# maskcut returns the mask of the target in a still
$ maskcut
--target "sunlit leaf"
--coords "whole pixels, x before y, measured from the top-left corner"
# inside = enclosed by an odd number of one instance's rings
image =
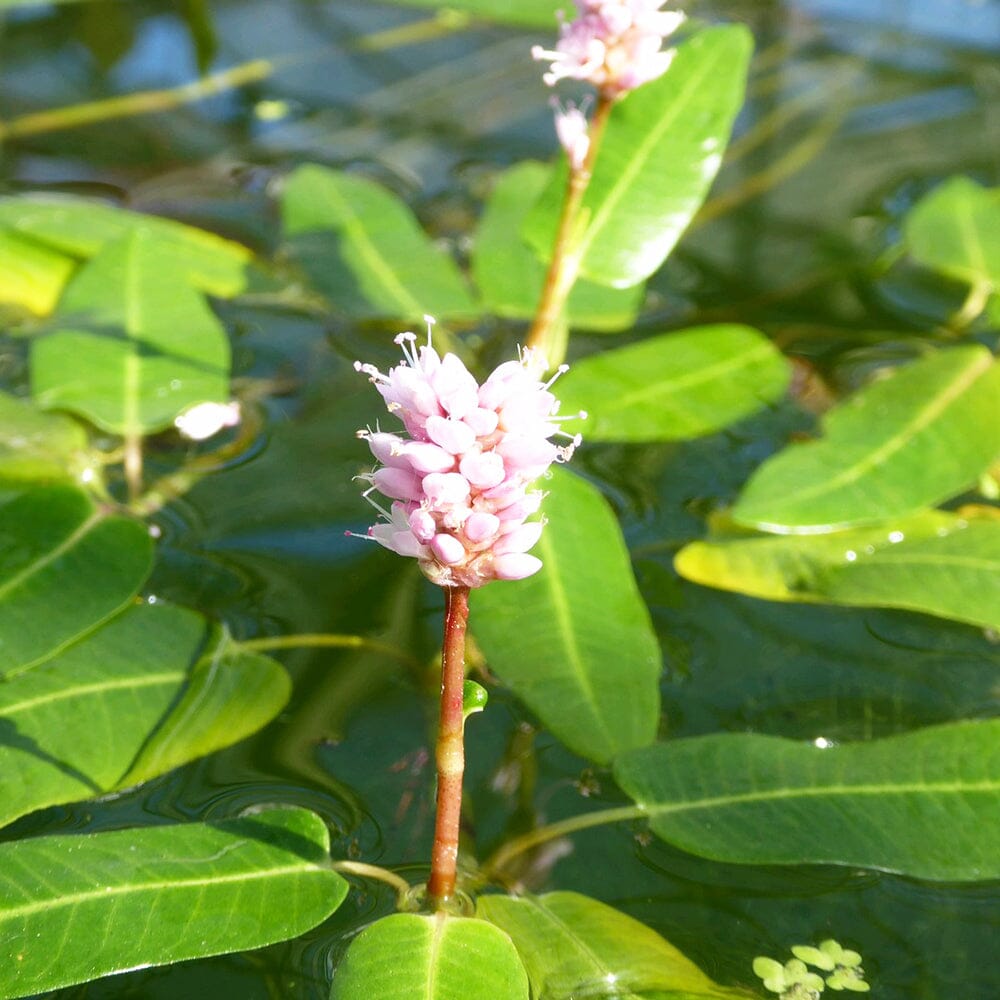
[[[486,587],[473,591],[470,624],[490,666],[567,746],[583,756],[605,763],[623,751],[653,741],[659,720],[660,653],[645,604],[637,589],[620,529],[608,504],[593,486],[573,474],[559,470],[543,485],[548,492],[543,509],[548,522],[534,551],[545,566],[529,579]]]
[[[201,294],[187,283],[185,272],[173,259],[164,257],[155,239],[138,231],[109,244],[78,272],[60,303],[56,330],[32,341],[32,388],[35,399],[44,408],[72,410],[105,430],[124,435],[148,434],[169,427],[181,411],[200,402],[226,402],[229,398],[230,349],[226,333]]]
[[[574,892],[554,892],[538,897],[520,898],[498,895],[484,895],[477,902],[477,914],[508,933],[527,969],[534,997],[614,997],[623,1000],[698,1000],[702,998],[746,998],[744,991],[729,991],[715,983],[669,942],[641,923],[600,902]]]
[[[907,248],[912,256],[922,264],[970,285],[983,285],[1000,290],[1000,188],[986,189],[966,177],[952,177],[922,198],[909,212],[904,221],[904,235]]]
[[[43,412],[29,402],[0,392],[0,481],[12,482],[38,480],[77,480],[90,474],[92,462],[89,452],[86,432],[78,422],[64,415]]]
[[[466,12],[488,21],[546,28],[555,34],[556,15],[559,10],[565,9],[558,0],[450,0],[446,3],[441,0],[388,0],[398,6],[441,9],[443,8]]]
[[[929,511],[871,527],[809,536],[762,536],[701,541],[686,545],[674,559],[679,574],[694,582],[772,600],[816,602],[901,608],[923,612],[987,627],[1000,628],[1000,521],[972,520],[943,512]]]
[[[941,725],[871,742],[820,747],[813,744],[754,734],[726,734],[684,739],[639,749],[615,761],[615,779],[648,815],[653,833],[688,852],[720,861],[757,864],[831,863],[894,871],[920,878],[954,881],[997,879],[1000,867],[1000,720]]]
[[[136,232],[142,233],[157,249],[171,272],[182,274],[187,282],[210,294],[226,297],[240,293],[247,284],[246,272],[254,256],[244,245],[169,219],[137,213],[105,203],[58,195],[31,195],[0,198],[0,228],[7,228],[55,251],[79,259],[92,257],[107,244]]]
[[[752,42],[749,32],[743,27],[733,25],[702,30],[680,46],[675,60],[664,76],[634,91],[614,106],[583,206],[587,222],[580,238],[581,274],[593,281],[618,287],[633,285],[653,274],[668,255],[702,203],[719,168],[734,119],[742,103]],[[526,225],[525,236],[540,254],[550,254],[567,177],[564,163]]]
[[[51,486],[24,491],[0,506],[0,675],[9,674],[55,652],[126,605],[135,596],[150,570],[153,546],[144,524],[100,511],[86,494],[69,486]]]
[[[410,1000],[419,996],[423,1000],[528,1000],[528,983],[524,968],[509,938],[494,926],[482,920],[447,916],[443,913],[430,916],[400,913],[375,921],[355,938],[335,971],[330,1000]]]
[[[205,619],[193,612],[163,604],[133,606],[54,657],[0,684],[0,825],[41,807],[92,797],[139,781],[244,738],[273,718],[287,701],[291,684],[283,668],[267,657],[244,652],[224,637],[213,636]]]
[[[571,426],[589,441],[623,441],[636,442],[689,439],[714,432],[781,398],[790,379],[790,365],[766,337],[751,328],[726,324],[699,328],[658,336],[627,347],[602,352],[575,363],[557,387],[564,413],[586,411],[587,418]]]
[[[546,267],[521,238],[521,229],[530,209],[544,190],[551,174],[551,168],[541,163],[526,161],[511,167],[498,180],[484,209],[473,249],[472,268],[476,283],[488,310],[503,317],[525,320],[534,317],[541,295]],[[574,327],[611,332],[627,328],[634,322],[644,294],[644,286],[640,284],[627,289],[613,289],[581,280],[574,287],[567,305],[568,322]]]
[[[75,265],[73,260],[66,255],[15,232],[0,223],[0,304],[16,306],[36,315],[46,315],[52,311]]]
[[[984,347],[968,345],[934,353],[875,381],[824,415],[822,437],[819,441],[792,445],[767,461],[751,479],[731,512],[735,521],[764,530],[779,532],[820,532],[903,516],[958,494],[971,485],[1000,455],[1000,367]]]
[[[285,808],[220,822],[162,826],[90,834],[41,837],[0,845],[0,938],[3,942],[0,983],[3,997],[22,997],[134,968],[259,947],[298,935],[324,920],[345,898],[348,884],[329,867],[329,834],[322,818],[305,810]]]
[[[478,311],[453,260],[434,245],[407,206],[388,190],[365,178],[308,164],[295,171],[286,182],[282,199],[283,224],[293,255],[315,286],[337,308],[356,318],[392,318],[417,322],[427,313],[440,320],[474,316]]]

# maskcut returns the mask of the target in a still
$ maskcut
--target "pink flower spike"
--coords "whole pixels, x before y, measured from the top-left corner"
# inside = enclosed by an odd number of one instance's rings
[[[368,375],[385,401],[387,410],[402,422],[406,434],[366,430],[359,432],[381,465],[372,473],[357,477],[372,484],[365,496],[376,490],[394,501],[387,510],[369,497],[381,519],[367,534],[381,545],[416,560],[425,576],[436,585],[477,587],[496,579],[521,579],[539,570],[541,561],[527,553],[543,531],[543,521],[525,522],[538,508],[544,494],[531,488],[533,480],[546,472],[552,462],[567,459],[573,446],[558,447],[548,439],[562,433],[557,400],[550,390],[553,380],[543,381],[544,361],[529,349],[521,352],[519,360],[501,364],[480,387],[460,359],[450,353],[441,358],[430,344],[430,328],[427,345],[418,347],[413,333],[399,335],[404,360],[384,374],[372,365],[357,363],[356,369]]]

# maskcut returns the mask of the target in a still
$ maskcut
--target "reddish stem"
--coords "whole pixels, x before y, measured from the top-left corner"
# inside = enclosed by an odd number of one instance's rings
[[[468,586],[446,588],[440,712],[436,752],[437,772],[437,810],[430,876],[427,889],[432,904],[439,907],[455,893],[464,765],[464,691],[465,669],[464,660],[469,590]]]

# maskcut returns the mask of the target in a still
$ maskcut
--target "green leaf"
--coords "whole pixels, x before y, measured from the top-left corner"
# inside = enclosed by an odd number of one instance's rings
[[[558,469],[544,485],[548,493],[543,508],[548,523],[534,552],[545,563],[539,572],[526,580],[499,583],[473,591],[470,624],[492,670],[539,716],[544,724],[573,751],[603,764],[625,750],[653,741],[659,721],[659,681],[661,657],[648,612],[634,580],[624,540],[610,506],[592,485],[569,473]]]
[[[247,270],[253,258],[252,252],[242,245],[208,232],[167,219],[137,213],[103,203],[56,195],[31,195],[0,199],[0,228],[6,228],[58,253],[82,260],[95,255],[107,245],[134,233],[140,233],[155,246],[170,272],[184,276],[185,282],[213,295],[229,297],[243,291],[247,283]]]
[[[697,1000],[701,998],[735,998],[748,996],[743,991],[729,991],[715,983],[665,939],[641,923],[597,901],[573,892],[554,892],[538,897],[520,898],[498,895],[481,896],[477,902],[477,914],[509,934],[527,969],[533,997],[613,997],[625,1000],[646,1000],[653,995],[660,1000]]]
[[[533,318],[541,297],[546,267],[522,239],[520,233],[530,210],[548,184],[552,171],[549,166],[527,160],[510,168],[499,177],[484,210],[477,233],[472,256],[472,271],[487,310],[507,318],[525,320]],[[580,280],[573,288],[567,306],[568,323],[572,326],[597,331],[615,332],[630,327],[635,321],[645,290],[644,285],[638,284],[626,289],[613,289]]]
[[[812,744],[756,734],[725,734],[685,739],[636,750],[615,761],[615,779],[649,816],[651,828],[659,837],[691,853],[719,861],[754,864],[839,864],[897,872],[920,878],[951,881],[971,881],[1000,878],[1000,720],[942,725],[871,742],[819,747]]]
[[[581,275],[598,283],[621,287],[637,284],[658,269],[700,207],[719,168],[732,125],[743,100],[752,39],[745,27],[733,25],[702,30],[681,45],[671,66],[662,77],[635,90],[614,106],[582,207],[586,223],[577,248],[581,256]],[[531,215],[524,231],[529,242],[542,254],[549,257],[565,188],[567,167],[564,162],[536,210]]]
[[[0,845],[0,939],[4,944],[4,959],[0,964],[0,991],[5,998],[26,996],[142,966],[163,965],[187,959],[255,948],[301,934],[326,918],[344,900],[349,886],[329,865],[329,835],[323,819],[305,810],[285,807],[221,822],[174,825],[82,835],[41,837]]]
[[[63,647],[125,606],[135,595],[150,571],[153,545],[144,524],[102,512],[85,493],[68,486],[51,486],[24,491],[0,506],[0,676],[20,670]]]
[[[32,342],[32,390],[37,403],[46,408],[68,409],[85,417],[104,430],[123,435],[140,435],[166,429],[184,409],[201,402],[226,402],[229,398],[230,350],[227,335],[200,293],[188,285],[183,268],[163,255],[155,239],[137,231],[105,246],[74,278],[61,301],[57,330]]]
[[[970,486],[1000,456],[1000,367],[984,347],[969,345],[936,352],[872,383],[824,415],[820,441],[793,445],[765,462],[749,481],[731,515],[739,523],[774,532],[823,532],[907,515],[955,495]]]
[[[58,251],[20,235],[0,224],[0,303],[19,307],[35,315],[48,315],[54,308],[62,291],[74,268],[74,261]]]
[[[367,179],[314,165],[304,165],[287,179],[282,199],[282,216],[293,257],[300,263],[317,289],[336,307],[354,318],[390,318],[417,322],[427,313],[440,320],[474,317],[478,312],[452,259],[433,245],[408,207],[392,193]]]
[[[290,681],[275,660],[241,651],[226,638],[212,635],[205,620],[193,612],[163,604],[133,606],[58,655],[0,685],[0,807],[0,825],[41,807],[87,798],[130,785],[246,737],[276,715],[289,697]]]
[[[556,28],[556,13],[565,7],[559,0],[447,0],[389,0],[395,5],[409,7],[456,10],[469,13],[485,20],[508,24],[549,28],[554,35]]]
[[[65,415],[45,413],[25,400],[0,392],[0,480],[15,482],[39,480],[66,480],[85,481],[95,475],[94,464],[88,446],[88,437],[81,424]]]
[[[764,536],[698,541],[685,546],[674,559],[678,574],[693,582],[771,600],[903,608],[993,628],[1000,628],[1000,605],[996,582],[1000,577],[1000,521],[971,519],[941,512],[929,511],[872,527],[810,536]]]
[[[587,418],[571,426],[589,441],[642,442],[689,439],[713,433],[781,398],[790,380],[790,365],[765,336],[745,326],[725,324],[703,327],[658,336],[627,347],[605,351],[575,363],[557,387],[564,413],[586,411]]]
[[[922,198],[908,213],[904,221],[904,236],[907,249],[918,262],[966,284],[987,286],[1000,291],[1000,188],[986,189],[964,177],[952,177]]]
[[[370,925],[355,938],[335,971],[330,1000],[411,1000],[418,997],[422,1000],[528,1000],[528,985],[525,971],[509,938],[486,921],[437,914],[432,916],[400,913],[383,918]]]

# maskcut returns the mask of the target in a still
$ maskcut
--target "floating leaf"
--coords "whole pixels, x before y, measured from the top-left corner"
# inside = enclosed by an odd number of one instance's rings
[[[548,523],[534,552],[544,561],[543,570],[528,579],[473,591],[471,622],[477,640],[492,668],[565,744],[578,753],[604,764],[624,750],[653,741],[659,720],[660,653],[645,604],[638,591],[618,524],[607,502],[593,486],[568,472],[557,470],[545,484],[549,493],[543,506]]]
[[[58,195],[31,195],[0,199],[0,229],[6,228],[58,253],[82,260],[94,256],[108,244],[138,232],[154,245],[171,273],[182,275],[185,282],[213,295],[228,297],[240,293],[247,284],[246,272],[253,258],[252,252],[242,245],[208,232],[167,219],[137,213],[105,203]]]
[[[28,401],[0,392],[0,480],[11,482],[39,480],[81,480],[95,474],[86,433],[78,422],[62,414],[44,413]]]
[[[82,835],[41,837],[0,845],[0,990],[4,997],[22,997],[138,967],[255,948],[299,935],[324,920],[344,900],[349,886],[329,865],[329,835],[324,820],[307,810],[286,808],[220,822],[162,826]]]
[[[528,983],[524,968],[509,938],[486,921],[437,914],[432,916],[399,913],[379,920],[362,931],[354,940],[335,971],[330,1000],[411,1000],[416,997],[426,1000],[528,1000]]]
[[[511,937],[527,970],[534,997],[613,997],[625,1000],[642,1000],[655,994],[657,1000],[697,1000],[701,998],[740,998],[748,995],[741,991],[729,991],[715,983],[677,949],[645,925],[591,898],[572,892],[554,892],[539,897],[519,898],[497,895],[481,896],[477,902],[477,914],[499,927]]]
[[[1000,455],[1000,367],[985,347],[969,345],[936,352],[872,383],[824,415],[822,440],[791,446],[765,462],[750,480],[732,511],[733,520],[767,531],[811,533],[864,524],[906,515],[960,493],[974,482]]]
[[[46,315],[52,311],[75,265],[71,258],[51,248],[16,233],[0,224],[0,303],[16,306],[36,315]]]
[[[314,284],[335,307],[356,318],[391,318],[419,322],[426,313],[440,319],[475,316],[478,312],[452,259],[433,244],[408,207],[393,194],[368,179],[308,164],[296,170],[286,181],[282,202],[283,225],[293,253]]]
[[[651,828],[658,836],[690,853],[720,861],[753,864],[841,864],[897,872],[920,878],[953,881],[996,879],[1000,872],[1000,720],[941,725],[875,741],[826,747],[756,734],[726,734],[684,739],[636,750],[615,761],[615,779],[649,816]]]
[[[224,637],[212,637],[206,621],[193,612],[163,604],[133,606],[58,655],[22,673],[0,687],[0,825],[44,806],[91,797],[138,782],[246,737],[274,717],[287,701],[291,684],[282,667],[267,657],[242,651]]]
[[[575,363],[558,387],[563,413],[586,411],[586,420],[572,426],[589,441],[616,441],[639,442],[689,439],[712,433],[781,398],[789,383],[790,369],[787,361],[765,336],[748,327],[726,324],[702,327],[654,337],[636,344],[599,353]]]
[[[587,223],[580,237],[581,275],[593,281],[617,287],[633,285],[652,275],[668,255],[702,203],[722,161],[722,153],[743,99],[752,38],[742,25],[703,29],[679,47],[672,65],[662,77],[637,89],[614,106],[582,207]],[[550,255],[568,172],[564,163],[526,225],[525,236],[540,254]]]
[[[892,607],[919,611],[986,627],[1000,628],[1000,598],[997,593],[997,581],[1000,577],[1000,522],[986,519],[972,520],[942,512],[929,511],[874,527],[807,536],[759,536],[694,542],[684,547],[674,559],[679,574],[693,582],[771,600],[835,603],[849,605]]]
[[[552,171],[549,166],[526,160],[510,168],[500,176],[484,209],[475,241],[472,257],[472,268],[476,283],[488,310],[500,316],[522,320],[533,318],[541,297],[546,267],[520,236],[523,224],[531,208],[548,184]],[[644,285],[638,284],[626,289],[613,289],[580,280],[574,287],[567,304],[568,323],[589,330],[614,332],[630,327],[634,322],[644,294]]]
[[[111,616],[134,597],[151,569],[152,544],[144,524],[99,511],[86,493],[68,486],[51,486],[24,491],[0,506],[0,676],[21,669],[58,650]]]
[[[907,248],[912,256],[922,264],[957,280],[972,285],[981,285],[1000,290],[1000,188],[986,189],[964,177],[953,177],[940,185],[920,200],[908,213],[904,221],[904,235]]]
[[[67,409],[86,417],[102,429],[122,435],[148,434],[169,427],[179,413],[198,402],[228,402],[230,351],[227,335],[200,293],[189,286],[182,268],[169,258],[164,258],[155,240],[138,231],[106,246],[74,279],[60,303],[58,329],[32,342],[32,386],[35,399],[45,408]]]

